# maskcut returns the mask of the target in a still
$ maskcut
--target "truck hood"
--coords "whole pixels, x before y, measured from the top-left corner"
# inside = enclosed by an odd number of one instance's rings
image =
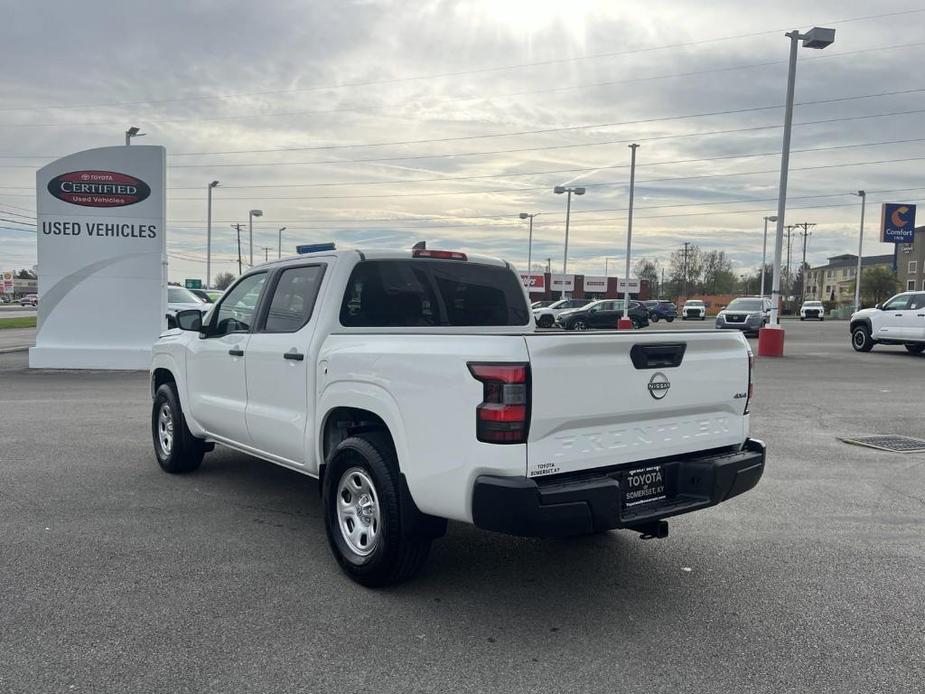
[[[867,308],[856,312],[851,315],[851,320],[870,317],[881,312],[879,309],[873,308]]]

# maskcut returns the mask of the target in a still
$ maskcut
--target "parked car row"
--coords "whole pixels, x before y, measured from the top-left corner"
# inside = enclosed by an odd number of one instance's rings
[[[582,307],[560,311],[556,319],[556,323],[566,330],[609,329],[616,328],[620,319],[624,316],[624,300],[605,299],[592,302]],[[643,328],[649,325],[649,312],[642,302],[630,300],[628,316],[631,320],[635,329]]]

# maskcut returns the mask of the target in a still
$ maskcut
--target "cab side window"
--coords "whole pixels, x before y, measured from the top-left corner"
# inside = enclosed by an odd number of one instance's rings
[[[902,294],[893,298],[883,306],[883,310],[908,310],[912,295],[908,294]]]
[[[925,293],[920,293],[913,296],[909,306],[910,310],[920,310],[925,308]]]
[[[286,333],[299,331],[310,320],[325,268],[324,264],[301,267],[290,268],[281,272],[272,296],[262,332]]]
[[[259,299],[266,280],[266,272],[248,276],[235,285],[223,298],[216,311],[214,321],[209,332],[210,336],[223,336],[231,333],[248,332],[253,324]]]

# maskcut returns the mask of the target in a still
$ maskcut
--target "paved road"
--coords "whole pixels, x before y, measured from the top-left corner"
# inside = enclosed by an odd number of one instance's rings
[[[245,692],[803,692],[908,692],[920,690],[925,673],[925,455],[900,455],[847,446],[835,438],[852,433],[921,432],[925,358],[884,347],[862,356],[850,350],[845,323],[787,325],[787,358],[758,360],[753,433],[770,444],[769,468],[758,488],[727,504],[672,521],[669,539],[645,542],[620,531],[565,541],[518,540],[452,523],[419,580],[378,592],[357,587],[339,574],[325,544],[316,484],[295,474],[229,451],[216,450],[196,474],[175,478],[159,472],[150,450],[145,374],[27,372],[24,354],[0,355],[0,587],[0,692],[92,691]]]
[[[5,328],[0,330],[0,350],[4,350],[22,347],[30,347],[35,345],[35,338],[37,330],[34,328]]]
[[[0,307],[4,310],[0,310],[0,319],[8,318],[29,317],[36,317],[37,313],[36,309],[21,308],[17,307]]]

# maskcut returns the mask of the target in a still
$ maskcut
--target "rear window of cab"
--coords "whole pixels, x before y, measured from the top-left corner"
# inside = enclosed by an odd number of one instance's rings
[[[355,266],[347,284],[340,312],[340,323],[345,327],[522,326],[531,322],[532,316],[517,275],[508,268],[454,260],[421,259],[411,260],[363,260]]]

